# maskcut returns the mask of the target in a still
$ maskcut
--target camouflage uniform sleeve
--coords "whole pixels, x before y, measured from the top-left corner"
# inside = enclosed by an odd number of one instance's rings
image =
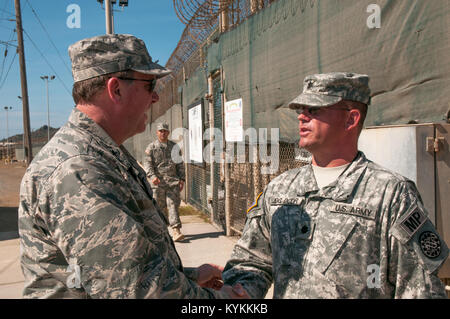
[[[243,286],[251,298],[264,298],[273,281],[272,274],[272,257],[270,243],[270,231],[267,224],[264,206],[264,193],[257,198],[256,204],[248,210],[247,217],[242,236],[236,244],[232,252],[231,256],[224,269],[222,276],[225,284],[232,285],[239,283]]]
[[[147,177],[150,181],[156,177],[155,170],[155,166],[151,144],[146,148],[146,149],[144,153],[144,161],[143,166],[144,164],[144,169],[147,175]]]
[[[182,160],[181,162],[176,164],[176,169],[177,175],[179,178],[181,180],[185,181],[185,168],[184,163]],[[176,150],[177,154],[180,154],[182,157],[182,153],[178,144],[175,144],[174,147]]]
[[[411,182],[405,182],[398,186],[396,199],[391,206],[391,216],[393,223],[390,232],[390,249],[388,279],[395,287],[395,298],[447,298],[444,285],[437,275],[439,268],[445,261],[448,255],[448,248],[430,220],[415,185]]]
[[[79,269],[80,285],[91,298],[213,298],[214,291],[202,288],[188,278],[170,257],[170,242],[164,241],[164,225],[160,225],[155,215],[144,216],[130,190],[126,187],[122,176],[95,158],[85,158],[81,160],[75,157],[64,162],[53,175],[46,192],[50,197],[47,206],[40,209],[52,215],[48,221],[51,236],[71,267]]]

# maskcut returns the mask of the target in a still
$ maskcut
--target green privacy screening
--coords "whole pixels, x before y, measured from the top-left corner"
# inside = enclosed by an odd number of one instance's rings
[[[450,2],[446,0],[422,1],[403,1],[395,0],[375,1],[325,0],[320,1],[280,0],[250,18],[232,30],[220,36],[217,42],[206,47],[207,69],[209,73],[222,68],[224,76],[224,91],[227,101],[242,97],[244,108],[244,129],[251,127],[280,128],[280,140],[291,142],[298,139],[296,114],[286,108],[287,103],[301,92],[303,79],[307,74],[340,71],[348,71],[367,74],[371,77],[372,102],[366,122],[366,126],[394,124],[405,124],[413,120],[420,123],[442,121],[450,106],[447,94],[450,86]],[[371,28],[376,12],[370,10],[375,3],[380,9],[380,28]]]
[[[186,164],[187,180],[183,200],[210,214],[216,224],[239,233],[243,229],[247,208],[253,204],[257,196],[272,179],[287,170],[304,164],[297,154],[298,121],[294,112],[286,108],[287,103],[301,92],[303,79],[308,74],[324,72],[349,71],[368,74],[371,78],[372,100],[365,126],[376,126],[407,123],[414,120],[420,123],[442,121],[450,106],[447,95],[450,84],[450,1],[446,0],[321,0],[277,0],[225,33],[213,35],[204,42],[162,86],[159,102],[153,106],[149,118],[151,123],[145,132],[127,141],[126,146],[140,162],[145,148],[155,137],[155,123],[163,120],[169,123],[171,130],[181,127],[188,128],[187,107],[207,94],[212,93],[214,127],[222,128],[223,98],[227,101],[243,98],[243,128],[267,128],[267,134],[274,128],[279,128],[280,147],[271,150],[279,160],[279,170],[269,175],[262,173],[263,162],[250,162],[249,155],[259,151],[262,145],[245,144],[246,162],[238,162],[236,155],[232,164],[207,163],[203,166]],[[369,28],[374,11],[368,10],[375,5],[380,9],[380,28]],[[203,128],[210,128],[210,109],[206,101]],[[208,76],[213,75],[212,92],[208,92]],[[224,173],[227,166],[230,173]]]

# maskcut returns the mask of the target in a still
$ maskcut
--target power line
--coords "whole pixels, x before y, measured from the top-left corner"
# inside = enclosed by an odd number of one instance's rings
[[[10,16],[14,16],[14,13],[10,12],[4,9],[1,9],[0,10],[2,13],[2,17],[4,12],[5,13],[6,13],[10,15]],[[3,8],[5,8],[8,2],[6,0],[5,2],[5,7]]]
[[[14,62],[17,55],[17,50],[11,62],[7,72],[3,80],[3,81],[0,86],[0,90],[2,89],[5,83],[11,68]]]
[[[7,46],[5,47],[12,46],[17,48],[18,46],[14,44],[11,44],[10,41],[5,41],[7,42],[0,40],[0,44]],[[17,41],[15,40],[10,40],[13,41]]]
[[[50,35],[37,14],[37,13],[31,5],[29,1],[30,0],[26,0],[34,15],[38,21],[42,28],[46,34],[51,44],[52,44],[56,51],[59,57],[63,63],[70,75],[71,73],[72,75],[71,71],[62,57],[60,53],[50,36]]]
[[[14,31],[12,31],[9,39],[7,42],[1,43],[5,45],[5,51],[3,59],[1,72],[0,75],[0,82],[2,82],[4,70],[5,63],[7,58],[8,50],[9,42],[11,42],[14,38]],[[3,83],[0,87],[0,89],[3,85]],[[7,76],[6,74],[5,78],[5,80]],[[0,42],[4,42],[2,41],[0,41]],[[16,52],[17,54],[17,49]],[[8,72],[9,74],[9,69]],[[4,81],[3,82],[4,84]]]
[[[8,11],[4,9],[0,9],[1,12],[7,13],[11,16],[14,16],[14,13]],[[7,3],[5,0],[5,8]]]
[[[57,78],[61,83],[69,95],[71,96],[71,93],[65,84],[61,79],[61,78],[53,67],[48,61],[45,57],[44,55],[39,49],[31,37],[25,29],[23,29],[24,34],[26,35],[35,48],[36,49],[47,64],[52,70],[53,72],[57,77]]]

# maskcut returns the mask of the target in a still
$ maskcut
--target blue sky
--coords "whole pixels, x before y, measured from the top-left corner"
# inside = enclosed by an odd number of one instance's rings
[[[49,82],[50,122],[51,127],[59,127],[65,123],[74,105],[71,95],[73,80],[70,72],[71,64],[67,51],[68,46],[81,39],[106,33],[104,9],[96,0],[21,0],[25,53],[27,73],[30,114],[30,125],[32,130],[39,128],[47,123],[47,106],[45,82],[39,77],[43,75],[55,75],[57,78]],[[174,10],[172,0],[129,0],[129,6],[122,11],[116,4],[114,13],[115,23],[115,33],[125,33],[132,34],[144,40],[153,60],[159,60],[160,64],[165,65],[179,41],[185,26],[179,20]],[[8,46],[8,54],[5,58],[5,45],[0,44],[0,139],[6,138],[6,113],[4,106],[12,106],[8,114],[9,136],[23,133],[22,116],[22,103],[18,98],[21,94],[19,60],[15,47]],[[15,19],[14,0],[0,0],[0,41],[16,40],[17,36],[13,31],[16,25],[11,19]],[[67,12],[67,7],[72,4],[80,6],[80,28],[68,28],[67,21],[72,12]],[[17,45],[17,40],[11,43]]]

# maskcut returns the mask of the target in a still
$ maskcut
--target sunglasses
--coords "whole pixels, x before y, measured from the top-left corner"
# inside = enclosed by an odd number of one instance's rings
[[[301,106],[295,109],[296,113],[300,115],[306,111],[309,114],[313,116],[318,115],[323,111],[326,110],[341,110],[348,111],[352,110],[349,108],[343,108],[345,107],[340,108],[320,107],[315,107]]]
[[[156,77],[155,79],[146,80],[148,79],[140,79],[124,77],[116,77],[119,79],[124,80],[128,80],[141,81],[148,82],[149,84],[148,90],[149,92],[153,92],[156,86],[157,81]]]

